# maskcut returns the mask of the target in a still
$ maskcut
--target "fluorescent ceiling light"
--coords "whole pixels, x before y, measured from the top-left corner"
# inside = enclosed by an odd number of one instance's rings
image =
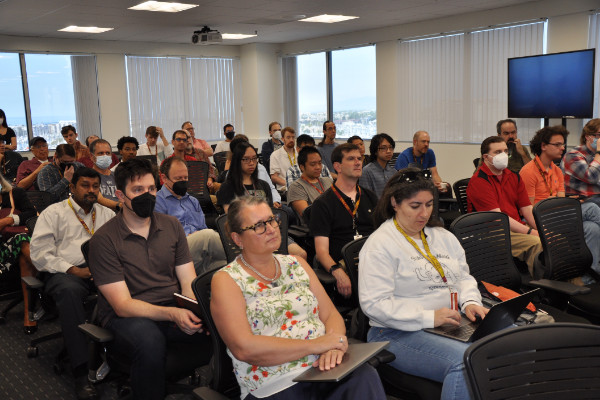
[[[178,12],[199,6],[196,4],[189,4],[170,2],[151,1],[148,1],[129,8],[129,9],[134,10],[152,11],[163,12]]]
[[[226,33],[222,34],[222,39],[244,39],[258,36],[255,34],[239,34],[229,33]]]
[[[335,23],[358,18],[360,17],[355,16],[333,15],[324,14],[308,18],[301,19],[298,21],[305,22],[309,22],[330,23]]]
[[[64,28],[58,31],[71,32],[94,33],[101,33],[112,30],[115,28],[110,28],[90,27],[69,26]]]

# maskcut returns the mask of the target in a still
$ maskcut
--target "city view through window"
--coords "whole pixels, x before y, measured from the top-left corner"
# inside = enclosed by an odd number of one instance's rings
[[[343,139],[356,135],[367,140],[377,133],[376,128],[376,91],[375,46],[370,46],[332,52],[332,88],[333,120],[336,124],[337,130],[336,138]],[[298,84],[299,134],[308,134],[317,138],[323,137],[322,124],[328,119],[327,104],[327,80],[326,53],[317,53],[308,55],[297,56]]]

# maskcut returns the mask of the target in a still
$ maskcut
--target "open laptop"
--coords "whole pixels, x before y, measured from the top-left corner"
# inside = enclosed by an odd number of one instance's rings
[[[444,325],[434,328],[426,328],[425,331],[464,342],[473,342],[486,336],[513,325],[519,317],[522,312],[540,289],[535,289],[509,300],[497,304],[490,308],[489,312],[483,320],[470,321],[467,317],[461,314],[461,319],[460,326]]]
[[[296,382],[337,382],[343,379],[357,368],[369,360],[375,355],[385,348],[389,343],[389,341],[381,342],[359,343],[353,343],[349,344],[348,349],[344,355],[340,364],[329,370],[322,371],[317,368],[312,367],[296,377],[293,381]]]

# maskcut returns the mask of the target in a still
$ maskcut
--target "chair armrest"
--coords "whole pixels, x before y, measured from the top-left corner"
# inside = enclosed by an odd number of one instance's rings
[[[22,280],[29,289],[40,289],[44,287],[44,283],[42,281],[35,277],[31,276],[25,276],[21,277]]]
[[[317,277],[323,286],[324,285],[329,285],[336,284],[337,281],[336,278],[327,272],[321,269],[315,269],[314,271]]]
[[[78,325],[79,329],[85,333],[91,339],[96,342],[103,343],[109,342],[113,340],[113,333],[109,330],[93,324],[87,323]]]
[[[199,387],[193,390],[194,397],[197,399],[204,400],[229,400],[229,398],[219,393],[208,387],[204,386],[205,387]]]
[[[592,290],[588,287],[584,287],[575,285],[568,282],[557,281],[546,279],[540,279],[538,280],[533,280],[528,282],[528,286],[529,285],[546,289],[562,293],[571,296],[589,293]]]
[[[377,361],[378,365],[383,364],[387,364],[395,360],[396,358],[395,354],[389,351],[384,349],[385,350],[382,350],[378,353],[371,359],[370,364],[375,358]],[[375,367],[377,367],[375,365],[371,364]]]

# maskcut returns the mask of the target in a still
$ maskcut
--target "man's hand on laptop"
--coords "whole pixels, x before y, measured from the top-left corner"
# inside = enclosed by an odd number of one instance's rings
[[[488,312],[490,310],[482,306],[475,304],[470,304],[466,306],[465,310],[465,314],[470,321],[475,321],[478,315],[481,319],[485,318],[485,317]]]

